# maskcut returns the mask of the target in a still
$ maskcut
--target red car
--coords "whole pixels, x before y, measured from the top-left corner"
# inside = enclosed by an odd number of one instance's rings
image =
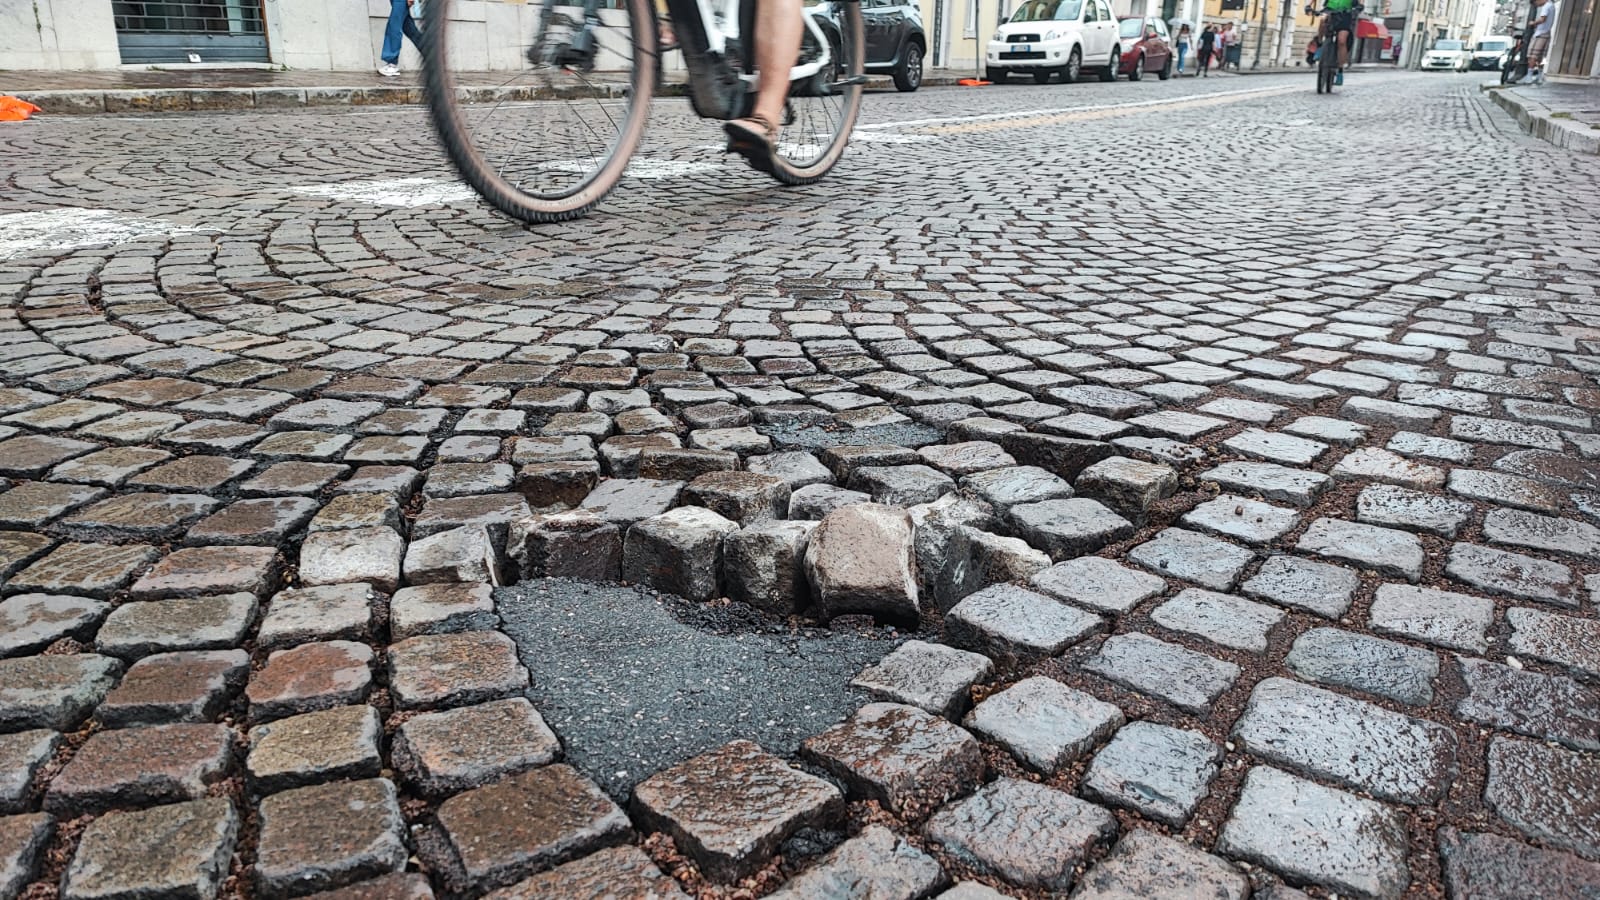
[[[1140,80],[1146,72],[1156,73],[1160,79],[1165,80],[1171,77],[1174,67],[1174,52],[1167,25],[1157,17],[1130,17],[1121,19],[1119,24],[1122,53],[1118,73],[1126,75],[1133,81]]]

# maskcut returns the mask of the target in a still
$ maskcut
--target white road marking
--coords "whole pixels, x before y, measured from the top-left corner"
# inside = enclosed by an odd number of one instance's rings
[[[650,180],[689,176],[720,170],[724,167],[720,163],[706,162],[695,162],[649,157],[634,157],[629,164],[624,177]],[[595,163],[591,160],[569,159],[540,164],[539,168],[547,170],[583,174],[595,171]]]
[[[1051,115],[1072,114],[1105,110],[1142,108],[1185,103],[1214,98],[1266,93],[1282,93],[1285,87],[1280,83],[1271,87],[1267,87],[1202,93],[1152,100],[1121,103],[1036,109],[964,116],[892,121],[858,125],[857,131],[964,124]]]
[[[295,193],[370,204],[409,208],[458,203],[471,201],[476,197],[471,188],[464,184],[419,177],[401,179],[360,181],[307,185],[290,188]]]
[[[89,247],[114,245],[134,240],[207,230],[156,219],[141,218],[106,209],[61,208],[40,212],[0,214],[0,260],[39,254],[52,254]]]

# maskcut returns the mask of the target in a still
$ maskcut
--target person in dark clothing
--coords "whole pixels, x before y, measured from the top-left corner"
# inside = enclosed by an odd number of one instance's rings
[[[1208,73],[1217,45],[1217,34],[1213,27],[1207,24],[1201,34],[1199,40],[1199,50],[1197,58],[1198,67],[1196,73],[1196,77],[1208,77]]]

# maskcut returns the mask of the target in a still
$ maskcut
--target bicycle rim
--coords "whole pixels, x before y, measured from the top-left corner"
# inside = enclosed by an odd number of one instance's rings
[[[469,5],[452,0],[430,0],[424,34],[424,84],[432,121],[446,151],[462,178],[493,206],[513,218],[535,223],[572,219],[591,209],[617,185],[642,137],[658,71],[655,18],[649,0],[621,0],[620,8],[600,10],[599,49],[587,64],[563,55],[582,26],[582,7],[492,4],[491,12],[507,11],[509,22],[461,21],[454,14]],[[486,34],[491,43],[491,53],[483,51]],[[496,69],[479,72],[487,63]]]
[[[840,159],[847,145],[860,111],[863,91],[865,46],[859,0],[838,0],[831,6],[838,13],[825,23],[824,28],[832,45],[833,72],[821,74],[827,90],[808,90],[798,85],[792,89],[787,116],[777,138],[778,153],[773,174],[782,183],[799,185],[811,183],[823,177]]]

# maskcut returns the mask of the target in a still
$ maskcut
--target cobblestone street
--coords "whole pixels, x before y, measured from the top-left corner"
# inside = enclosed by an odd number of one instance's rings
[[[662,100],[631,178],[586,220],[524,229],[482,207],[444,164],[418,107],[46,117],[0,132],[0,715],[0,898],[926,898],[1590,898],[1600,886],[1600,161],[1529,138],[1465,76],[1362,72],[1328,98],[1303,74],[868,94],[857,140],[834,176],[809,189],[783,189],[722,155],[717,128]]]

